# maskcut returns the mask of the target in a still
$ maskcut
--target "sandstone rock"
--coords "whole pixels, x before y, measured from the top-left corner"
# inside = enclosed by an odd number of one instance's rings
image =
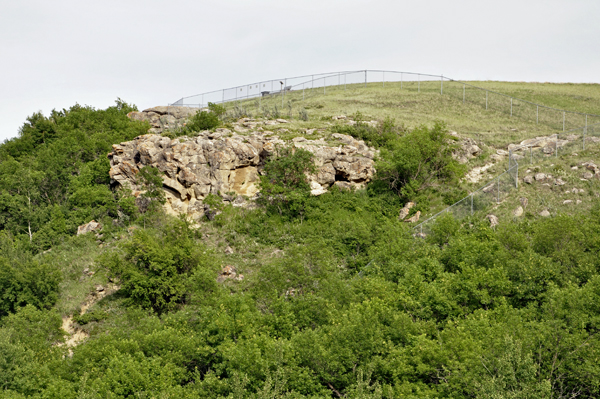
[[[549,217],[550,215],[550,214],[548,210],[544,210],[540,212],[539,215],[543,217]]]
[[[252,132],[247,136],[231,135],[229,129],[217,129],[212,133],[192,138],[184,137],[174,140],[154,134],[141,135],[131,141],[113,145],[113,151],[108,155],[111,167],[109,174],[114,185],[128,186],[135,193],[141,193],[142,187],[137,177],[140,169],[149,165],[161,170],[166,200],[165,209],[170,215],[186,214],[196,221],[206,215],[211,220],[217,213],[200,205],[208,194],[222,194],[233,192],[238,196],[254,197],[258,192],[259,175],[267,157],[277,152],[277,148],[290,145],[276,136],[268,137],[259,132]],[[341,145],[332,147],[324,140],[307,140],[303,138],[294,141],[293,146],[313,152],[317,173],[308,177],[313,195],[321,194],[334,184],[345,189],[359,189],[372,179],[375,172],[373,160],[377,151],[350,136],[334,134],[333,137],[341,141]],[[235,196],[229,202],[234,202]]]
[[[595,175],[591,172],[589,171],[585,171],[587,172],[584,172],[582,176],[584,179],[588,179],[588,180],[593,178],[594,176]]]
[[[531,184],[534,182],[534,178],[532,176],[528,175],[523,178],[524,183]]]
[[[582,203],[582,200],[578,199],[576,201],[576,205],[578,205]]]
[[[570,168],[573,170],[578,170],[578,166],[574,166]]]
[[[508,151],[500,149],[496,151],[497,155],[504,156],[505,156],[509,155]]]
[[[487,218],[490,223],[490,227],[494,228],[496,226],[499,224],[499,220],[497,216],[492,214],[490,214],[485,217]]]
[[[535,174],[534,178],[536,181],[540,181],[545,180],[547,176],[543,173],[539,173]]]
[[[217,278],[217,282],[222,283],[228,279],[231,279],[237,281],[241,281],[245,278],[242,274],[238,274],[237,270],[234,266],[228,265],[222,269]]]
[[[224,253],[230,255],[228,254],[232,254],[234,253],[233,249],[229,246],[227,246],[224,251]]]
[[[562,204],[565,205],[567,205],[573,203],[573,201],[571,200],[564,200]]]
[[[528,199],[526,197],[522,197],[521,199],[520,197],[520,202],[523,209],[526,209],[528,204]]]
[[[565,185],[563,184],[567,184],[560,178],[557,178],[555,181],[555,185],[560,186]]]
[[[519,217],[523,215],[524,211],[523,207],[522,206],[518,206],[513,212],[513,216],[515,217]]]
[[[80,226],[78,226],[77,235],[88,234],[86,233],[98,231],[102,229],[102,225],[94,220],[93,220],[88,223]]]
[[[413,216],[407,219],[406,218],[406,222],[411,223],[415,223],[419,220],[421,212],[419,211],[417,211]]]
[[[96,292],[102,292],[106,289],[101,285],[97,285],[95,288]]]

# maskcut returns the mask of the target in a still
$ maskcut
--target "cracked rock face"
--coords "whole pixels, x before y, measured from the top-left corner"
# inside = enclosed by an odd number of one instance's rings
[[[288,146],[305,149],[313,153],[317,173],[308,176],[312,195],[320,195],[333,185],[343,188],[361,188],[372,179],[375,172],[373,159],[376,154],[375,150],[347,135],[333,134],[334,145],[322,140],[307,140],[301,136],[287,143],[275,136],[268,137],[259,131],[242,136],[225,129],[219,129],[215,132],[202,132],[195,138],[182,137],[172,140],[157,134],[148,134],[140,136],[131,141],[113,145],[113,151],[108,154],[111,166],[110,174],[113,184],[130,187],[137,196],[142,188],[137,178],[138,171],[148,164],[162,171],[163,186],[166,196],[165,210],[171,214],[186,214],[195,219],[202,218],[205,209],[202,202],[208,194],[220,195],[227,200],[232,192],[239,196],[254,197],[259,191],[259,175],[267,157],[277,152],[277,147]]]

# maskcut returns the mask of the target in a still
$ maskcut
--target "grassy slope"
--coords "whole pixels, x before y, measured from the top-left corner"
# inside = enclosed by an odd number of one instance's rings
[[[452,88],[446,85],[446,95],[440,97],[438,84],[421,82],[421,93],[405,83],[402,91],[397,83],[386,83],[385,89],[379,84],[369,84],[366,91],[363,86],[348,86],[348,90],[328,88],[326,95],[306,92],[304,102],[300,91],[289,93],[286,98],[292,105],[292,118],[288,117],[286,107],[281,116],[290,119],[283,132],[279,126],[272,131],[284,139],[306,134],[305,129],[323,129],[310,134],[309,138],[326,137],[333,122],[331,116],[361,112],[368,120],[381,120],[390,117],[410,128],[437,120],[445,121],[450,129],[474,138],[490,151],[526,138],[555,133],[551,127],[515,117],[468,102],[464,104],[452,94]],[[592,148],[575,156],[569,154],[534,165],[530,169],[552,174],[566,181],[567,185],[560,187],[548,187],[538,183],[532,186],[521,184],[519,190],[512,190],[510,194],[494,211],[503,221],[512,219],[511,212],[519,203],[519,198],[526,197],[530,200],[526,212],[533,216],[545,208],[554,214],[558,212],[582,212],[586,210],[593,196],[600,191],[597,181],[584,182],[579,179],[582,170],[574,171],[569,168],[583,161],[598,158],[598,149]],[[96,272],[94,259],[122,237],[122,233],[106,234],[104,248],[100,248],[95,239],[74,238],[72,242],[65,243],[44,256],[46,260],[62,264],[65,279],[61,287],[61,297],[57,306],[64,315],[75,313],[97,284],[107,284],[106,277],[102,271],[91,277],[82,275],[84,267]],[[551,106],[600,114],[600,85],[484,82],[469,82],[472,84]],[[205,224],[200,227],[206,243],[218,253],[223,254],[224,246],[231,245],[235,254],[222,257],[222,264],[234,263],[242,274],[251,274],[261,265],[272,261],[277,248],[260,243],[239,233],[235,221],[240,219],[226,216],[219,224]],[[281,98],[275,97],[261,100],[262,108],[281,107]],[[250,112],[256,114],[257,101],[252,100],[238,103]],[[433,198],[430,214],[443,209],[444,203]],[[563,199],[583,199],[582,205],[562,206]],[[584,188],[585,194],[569,195],[563,192],[574,187]],[[302,121],[297,118],[298,110],[303,108],[308,111],[309,121]],[[490,176],[500,174],[506,165],[499,165],[490,170]],[[109,297],[95,306],[111,306]],[[474,185],[465,184],[464,188],[468,190],[481,186],[482,182]],[[276,235],[293,234],[287,231],[276,231]],[[231,214],[238,214],[244,210],[230,209]],[[482,160],[473,160],[471,166],[482,163]]]

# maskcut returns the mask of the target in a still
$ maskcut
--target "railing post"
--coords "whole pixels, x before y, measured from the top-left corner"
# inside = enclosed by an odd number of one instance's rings
[[[498,175],[497,182],[497,203],[501,202],[499,200],[500,186],[499,181],[499,177]]]
[[[583,136],[582,150],[585,150],[585,137],[587,133],[588,119],[588,117],[586,113],[585,120],[585,125],[584,129]]]
[[[474,212],[473,209],[473,193],[471,193],[471,216],[472,216]]]
[[[367,82],[367,70],[365,70],[365,83],[364,87],[366,88]]]
[[[530,164],[533,164],[532,157],[532,145],[530,145]]]

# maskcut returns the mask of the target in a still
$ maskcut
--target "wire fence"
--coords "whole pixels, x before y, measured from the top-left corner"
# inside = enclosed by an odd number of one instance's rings
[[[371,88],[377,85],[400,91],[410,91],[420,93],[434,93],[455,98],[464,103],[476,104],[488,110],[493,110],[515,118],[546,125],[557,131],[566,131],[583,126],[600,123],[600,115],[564,110],[535,103],[439,75],[410,72],[383,70],[357,70],[325,73],[267,80],[183,97],[168,105],[178,107],[183,106],[187,107],[204,108],[210,103],[238,106],[253,107],[260,113],[263,109],[263,105],[278,106],[282,114],[291,98],[295,102],[338,91],[356,90],[362,88]]]
[[[492,110],[523,121],[544,125],[557,132],[553,135],[526,140],[518,145],[509,145],[508,166],[505,171],[459,201],[415,226],[416,235],[429,235],[437,219],[442,215],[451,214],[458,220],[469,216],[482,216],[508,196],[519,185],[519,166],[539,162],[546,159],[584,149],[587,145],[600,142],[600,115],[558,109],[511,96],[439,75],[387,70],[358,70],[325,73],[267,80],[180,98],[168,106],[204,108],[210,103],[242,108],[255,107],[258,113],[277,115],[285,113],[286,103],[289,107],[288,115],[292,115],[292,99],[297,102],[338,91],[352,91],[372,88],[376,85],[393,90],[423,93],[438,93],[442,96],[453,98],[463,103],[475,104],[487,110]]]
[[[422,237],[431,234],[439,217],[451,213],[455,219],[462,219],[470,216],[485,217],[492,207],[500,203],[515,189],[519,187],[519,168],[578,151],[583,151],[589,146],[600,142],[600,123],[592,125],[584,126],[548,136],[525,140],[520,145],[510,145],[508,159],[509,163],[506,171],[488,182],[459,201],[438,213],[430,217],[414,227],[416,234]]]

